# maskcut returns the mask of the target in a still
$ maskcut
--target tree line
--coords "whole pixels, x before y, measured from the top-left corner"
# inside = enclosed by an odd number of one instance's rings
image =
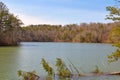
[[[50,25],[46,24],[34,25],[22,26],[23,23],[22,22],[18,17],[13,14],[9,12],[9,10],[5,4],[1,2],[0,3],[0,46],[13,45],[18,45],[20,41],[21,42],[73,42],[90,43],[106,43],[108,42],[113,43],[117,41],[120,41],[120,23],[119,21],[111,23],[85,23],[77,24],[59,25]],[[108,12],[109,11],[114,10],[113,7],[107,7]],[[112,19],[111,14],[107,16],[108,19]],[[118,11],[114,11],[110,13],[114,13]],[[113,19],[116,20],[117,18]]]
[[[81,23],[80,25],[76,24],[72,24],[61,26],[63,25],[45,25],[47,24],[41,25],[31,25],[23,27],[22,28],[21,36],[20,41],[33,42],[79,42],[84,43],[82,42],[87,43],[105,43],[109,42],[111,43],[112,41],[112,44],[115,40],[120,38],[120,36],[112,33],[115,31],[113,30],[118,29],[116,30],[120,29],[120,22],[116,22],[112,23],[105,23],[107,24],[103,23]]]

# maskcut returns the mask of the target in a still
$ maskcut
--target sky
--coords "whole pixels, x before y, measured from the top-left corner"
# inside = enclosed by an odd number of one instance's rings
[[[113,6],[115,4],[114,0],[2,0],[3,3],[6,4],[10,12],[12,13],[20,19],[21,19],[24,24],[24,25],[37,24],[50,24],[55,25],[76,24],[84,23],[97,22],[104,22],[102,23],[110,22],[109,20],[105,20],[105,16],[109,13],[106,10],[106,6]]]

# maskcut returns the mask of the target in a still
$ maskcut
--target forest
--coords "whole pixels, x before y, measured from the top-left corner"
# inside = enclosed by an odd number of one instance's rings
[[[120,41],[120,22],[118,21],[111,23],[87,23],[73,24],[61,25],[57,25],[43,24],[33,25],[23,26],[23,22],[16,16],[14,14],[10,13],[8,8],[7,7],[4,3],[0,2],[0,45],[3,46],[9,45],[7,46],[14,45],[18,45],[20,41],[21,42],[72,42],[89,43],[113,43],[117,41]],[[107,8],[109,12],[111,10],[109,6],[108,8]]]
[[[23,27],[21,27],[22,29],[21,33],[21,37],[19,39],[20,41],[35,42],[73,42],[90,43],[113,43],[115,40],[116,39],[120,40],[120,39],[119,35],[115,35],[112,33],[115,29],[120,30],[120,22],[115,22],[113,23],[88,23],[90,24],[86,23],[81,23],[80,25],[76,24],[70,24],[62,26],[63,25],[46,25],[48,24],[40,25],[31,25]]]
[[[16,16],[13,13],[9,12],[9,10],[6,5],[2,2],[0,2],[0,46],[14,46],[19,45],[20,42],[68,42],[87,43],[117,43],[112,46],[116,46],[117,48],[113,53],[107,56],[110,62],[118,61],[118,60],[120,57],[120,9],[115,7],[111,7],[111,6],[106,7],[107,11],[111,12],[109,13],[111,14],[107,15],[107,19],[110,19],[116,22],[106,23],[93,23],[95,22],[87,23],[74,24],[60,25],[41,24],[33,25],[23,26],[23,22]],[[60,70],[57,72],[61,75],[57,75],[59,76],[64,78],[67,75],[70,77],[68,74],[73,74],[66,71],[66,67],[64,70],[64,66],[60,69],[59,66],[61,67],[62,61],[62,60],[58,58],[57,61],[59,63],[61,63],[61,64],[57,64],[57,66]],[[52,68],[50,67],[49,66],[43,58],[42,60],[43,68],[51,74]],[[20,71],[18,71],[18,72],[21,77],[22,72]],[[33,78],[35,76],[37,76],[39,79],[39,76],[32,74]],[[64,75],[63,75],[61,76],[62,72]],[[99,70],[96,71],[99,72]],[[113,74],[117,75],[114,73],[113,73]],[[31,76],[31,73],[29,73],[30,74]],[[116,16],[117,14],[117,18]],[[63,68],[63,72],[62,70]],[[26,80],[28,80],[27,78]]]

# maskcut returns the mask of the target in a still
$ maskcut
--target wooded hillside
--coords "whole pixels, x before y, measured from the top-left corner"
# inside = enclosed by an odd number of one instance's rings
[[[95,43],[99,43],[114,42],[115,38],[120,40],[120,35],[117,35],[113,34],[114,29],[120,29],[120,22],[116,22],[112,23],[105,23],[107,24],[101,23],[92,23],[86,24],[88,23],[81,23],[80,25],[76,24],[72,24],[61,26],[63,25],[45,25],[47,24],[43,25],[31,25],[24,27],[22,27],[22,38],[21,36],[20,41],[32,41],[37,42],[35,41],[40,42],[78,42]]]

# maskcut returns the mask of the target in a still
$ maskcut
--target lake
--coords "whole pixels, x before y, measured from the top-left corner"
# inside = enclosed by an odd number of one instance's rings
[[[17,80],[17,71],[20,70],[27,71],[31,71],[35,70],[36,71],[38,75],[42,76],[46,75],[46,73],[43,69],[41,63],[40,65],[41,58],[43,58],[53,67],[54,67],[56,59],[56,58],[60,58],[68,65],[70,64],[69,60],[78,68],[81,73],[85,73],[86,74],[92,72],[95,68],[96,65],[99,66],[100,71],[103,72],[108,73],[106,72],[120,71],[120,61],[116,62],[113,63],[109,65],[107,62],[107,55],[114,51],[115,49],[111,44],[107,44],[83,43],[61,43],[43,42],[21,42],[19,47],[0,47],[0,80]],[[79,80],[120,80],[120,76],[102,76],[100,77],[83,77]]]

